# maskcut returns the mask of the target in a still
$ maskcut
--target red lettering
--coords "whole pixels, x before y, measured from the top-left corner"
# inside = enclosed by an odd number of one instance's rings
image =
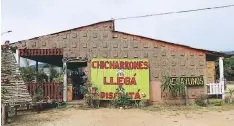
[[[136,85],[136,81],[134,76],[131,80],[131,84],[132,84]]]
[[[138,92],[135,94],[135,98],[133,99],[141,99],[140,96],[139,92]]]
[[[105,93],[103,92],[100,93],[100,98],[104,98],[105,97]]]
[[[118,61],[116,61],[115,64],[115,69],[119,69],[120,67]]]
[[[110,84],[114,85],[112,84],[116,85],[118,83],[114,82],[113,77],[110,77]]]
[[[110,61],[109,64],[110,69],[117,69],[115,67],[115,63],[112,61]]]
[[[109,99],[113,99],[113,93],[111,92],[109,92]]]
[[[123,79],[125,78],[121,77],[117,77],[117,84],[119,85],[123,85]]]
[[[97,61],[93,61],[92,64],[92,68],[94,68],[94,69],[98,67],[95,67],[95,63],[97,63]]]
[[[118,93],[115,92],[114,94],[114,98],[112,99],[115,99]]]
[[[108,92],[104,93],[106,94],[106,99],[109,99],[108,94]]]
[[[129,62],[127,61],[125,61],[125,69],[129,69]]]
[[[120,69],[125,69],[124,64],[124,62],[122,61],[120,61]]]
[[[108,85],[111,84],[106,81],[106,77],[105,76],[103,82],[104,80],[103,84],[104,82],[104,85]]]
[[[110,68],[106,65],[109,64],[109,61],[105,61],[105,69],[109,69]]]
[[[146,61],[143,63],[145,67],[144,68],[144,69],[148,69],[149,66],[147,61]]]
[[[130,77],[125,77],[124,82],[127,86],[128,85],[130,84]]]
[[[142,60],[141,62],[140,60],[139,65],[139,69],[143,69],[143,65],[144,65]]]
[[[133,62],[129,62],[129,69],[133,69]]]
[[[105,62],[104,61],[100,61],[100,66],[99,64],[100,68],[100,69],[104,69],[105,67]]]
[[[138,69],[139,67],[139,62],[133,62],[133,69]]]

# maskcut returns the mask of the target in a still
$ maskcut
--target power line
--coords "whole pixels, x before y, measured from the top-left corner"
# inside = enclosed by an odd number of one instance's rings
[[[128,19],[141,18],[155,16],[167,15],[171,14],[182,13],[186,13],[190,12],[201,11],[215,9],[219,9],[223,8],[234,7],[234,3],[233,5],[217,6],[216,7],[202,8],[198,9],[186,10],[174,12],[169,12],[161,13],[146,15],[138,16],[126,17],[113,19],[116,20],[124,20]]]

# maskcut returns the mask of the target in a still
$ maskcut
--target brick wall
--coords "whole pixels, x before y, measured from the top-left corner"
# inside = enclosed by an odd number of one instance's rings
[[[177,45],[169,44],[163,42],[123,33],[114,31],[114,22],[110,21],[108,22],[100,23],[98,24],[78,29],[75,29],[54,34],[50,35],[42,36],[34,39],[22,41],[23,42],[17,44],[18,48],[23,48],[27,47],[29,49],[39,48],[43,49],[48,48],[64,48],[64,57],[75,57],[79,56],[84,57],[88,57],[88,59],[97,58],[148,58],[150,61],[150,81],[154,81],[159,82],[165,72],[166,73],[173,77],[185,76],[186,77],[197,76],[201,76],[206,75],[206,61],[205,54],[196,50],[183,47]],[[194,97],[205,91],[203,86],[199,90],[195,89],[191,93],[191,97]],[[193,88],[188,89],[193,90]]]

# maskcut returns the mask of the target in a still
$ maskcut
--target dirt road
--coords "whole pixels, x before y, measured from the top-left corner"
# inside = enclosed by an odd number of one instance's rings
[[[150,111],[138,109],[130,109],[126,110],[116,109],[112,109],[104,108],[88,110],[82,110],[75,108],[63,109],[65,110],[57,109],[43,112],[38,114],[34,113],[31,113],[27,115],[18,116],[16,120],[9,125],[33,126],[234,126],[234,110],[226,111],[197,111],[193,110],[189,111],[188,110],[184,111],[171,111],[167,110],[159,111]]]

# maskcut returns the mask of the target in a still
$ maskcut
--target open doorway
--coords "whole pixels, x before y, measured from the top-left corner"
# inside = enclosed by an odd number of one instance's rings
[[[71,62],[67,63],[67,65],[69,70],[68,71],[68,79],[72,80],[71,81],[70,83],[72,84],[72,100],[82,100],[84,96],[81,92],[80,89],[80,87],[84,85],[86,82],[87,75],[86,74],[84,71],[84,70],[87,66],[87,62]]]

